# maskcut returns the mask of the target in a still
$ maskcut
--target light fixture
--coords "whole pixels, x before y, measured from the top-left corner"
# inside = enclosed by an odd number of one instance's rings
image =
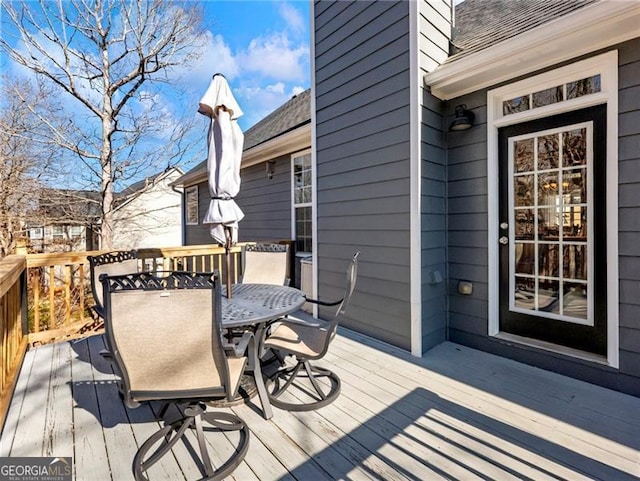
[[[454,121],[450,124],[449,131],[459,131],[466,130],[472,127],[475,115],[472,111],[467,109],[465,104],[462,104],[455,107],[455,117]]]
[[[270,160],[266,162],[266,171],[268,179],[270,180],[273,178],[275,171],[275,160]]]

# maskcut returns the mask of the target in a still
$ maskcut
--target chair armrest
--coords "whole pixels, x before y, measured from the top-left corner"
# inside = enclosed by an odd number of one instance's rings
[[[223,337],[223,349],[228,352],[229,352],[235,357],[241,357],[246,355],[247,348],[250,341],[253,337],[253,333],[245,330],[241,338],[237,340],[235,338],[230,341],[226,339],[226,336]]]
[[[268,327],[275,323],[281,323],[286,324],[307,326],[314,327],[321,327],[325,325],[327,321],[320,320],[318,319],[306,320],[289,317],[284,318],[279,318],[269,322],[266,327]]]
[[[324,306],[336,306],[342,302],[343,298],[340,299],[336,301],[325,301],[307,298],[306,299],[307,302]]]

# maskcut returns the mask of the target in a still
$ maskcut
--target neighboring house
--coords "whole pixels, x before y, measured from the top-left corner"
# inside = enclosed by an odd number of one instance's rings
[[[451,1],[314,2],[313,168],[315,185],[313,242],[316,288],[321,297],[333,297],[342,281],[341,271],[354,250],[362,250],[357,290],[344,325],[405,348],[418,356],[445,339],[640,396],[640,2],[566,0],[554,2],[503,0],[466,0],[455,7],[455,27]],[[460,130],[465,117],[476,117],[468,130]]]
[[[97,248],[98,244],[95,226],[99,216],[99,196],[98,192],[66,189],[44,189],[40,192],[37,209],[35,208],[25,226],[29,251],[38,253],[47,252],[62,252],[92,250]]]
[[[294,97],[245,132],[241,174],[241,187],[236,201],[246,215],[240,224],[239,241],[274,240],[295,240],[298,255],[310,255],[312,251],[311,146],[311,112],[310,89]],[[212,244],[209,225],[202,223],[211,199],[208,188],[206,159],[174,183],[184,190],[185,245]]]
[[[171,184],[184,174],[179,168],[172,167],[135,183],[115,194],[113,249],[125,249],[182,246],[182,192]],[[83,251],[101,249],[99,239],[100,197],[99,192],[56,189],[46,189],[41,195],[37,212],[26,226],[30,251],[37,252]]]
[[[184,174],[179,168],[171,167],[159,173],[150,176],[129,186],[116,194],[115,199],[116,206],[114,212],[113,249],[129,249],[178,246],[182,245],[182,191],[177,189],[171,184]]]

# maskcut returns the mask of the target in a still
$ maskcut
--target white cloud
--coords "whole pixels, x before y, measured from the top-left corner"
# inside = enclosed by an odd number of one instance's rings
[[[251,41],[247,49],[238,54],[237,61],[243,71],[258,74],[268,78],[284,81],[302,81],[308,77],[308,73],[304,70],[308,63],[309,47],[303,44],[292,46],[287,34],[283,32],[266,37],[259,37]]]
[[[280,14],[287,24],[287,25],[293,32],[297,33],[301,33],[305,31],[307,24],[306,20],[304,19],[299,10],[287,3],[283,2],[278,4],[279,8]]]
[[[206,89],[214,73],[222,73],[230,80],[237,76],[241,70],[237,59],[229,46],[221,35],[214,35],[207,31],[206,37],[203,41],[202,53],[197,60],[188,65],[182,65],[180,75],[184,79],[191,84],[200,84],[200,87]]]

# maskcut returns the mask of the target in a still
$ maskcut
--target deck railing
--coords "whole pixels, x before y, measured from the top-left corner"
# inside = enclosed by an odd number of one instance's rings
[[[2,428],[14,388],[14,384],[28,345],[43,343],[66,337],[82,337],[100,328],[99,320],[93,316],[90,307],[93,303],[89,263],[86,256],[99,254],[104,251],[87,251],[38,254],[12,255],[0,260],[0,339],[2,350],[0,357],[0,429]],[[160,248],[142,248],[137,250],[140,270],[155,272],[173,270],[200,271],[209,272],[217,269],[226,280],[226,261],[224,248],[212,245]],[[237,282],[242,271],[242,247],[249,243],[240,243],[231,249],[231,281]]]
[[[0,340],[2,351],[0,355],[0,428],[3,424],[17,377],[27,347],[26,324],[26,259],[22,256],[11,255],[0,261]]]

